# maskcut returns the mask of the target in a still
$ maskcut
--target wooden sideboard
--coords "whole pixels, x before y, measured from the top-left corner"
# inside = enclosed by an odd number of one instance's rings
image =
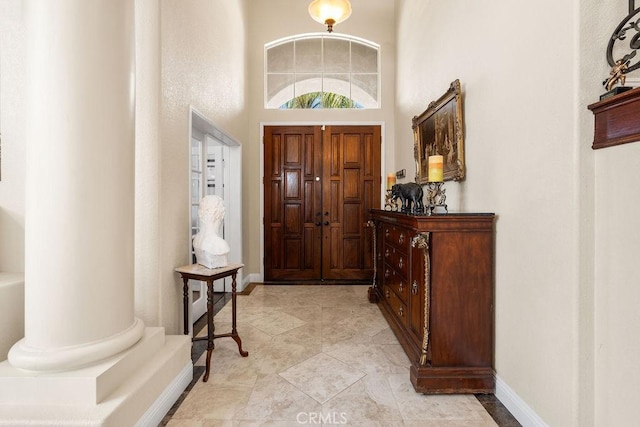
[[[369,301],[377,303],[411,362],[410,379],[417,393],[493,393],[495,388],[493,345],[494,327],[494,214],[474,213],[431,215],[416,215],[371,209],[369,226],[373,227],[375,239],[375,270],[373,283],[369,291]]]

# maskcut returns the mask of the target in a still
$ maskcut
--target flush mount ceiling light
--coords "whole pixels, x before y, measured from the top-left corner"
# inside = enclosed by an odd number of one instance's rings
[[[309,13],[312,18],[319,23],[327,25],[327,31],[331,33],[333,30],[333,26],[346,20],[351,14],[351,3],[347,0],[313,0],[310,4],[308,8]]]

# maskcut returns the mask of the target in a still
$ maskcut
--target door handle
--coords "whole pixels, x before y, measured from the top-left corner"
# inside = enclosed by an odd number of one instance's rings
[[[326,226],[328,226],[330,224],[329,221],[325,221],[324,224]]]

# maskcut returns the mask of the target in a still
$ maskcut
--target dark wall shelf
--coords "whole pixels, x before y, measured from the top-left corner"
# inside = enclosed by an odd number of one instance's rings
[[[592,111],[595,117],[595,124],[594,139],[592,147],[594,149],[609,147],[626,143],[640,141],[640,88],[635,88],[587,106]]]

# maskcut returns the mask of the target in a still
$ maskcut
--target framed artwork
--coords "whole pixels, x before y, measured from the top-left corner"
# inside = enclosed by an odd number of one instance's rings
[[[443,155],[443,181],[452,180],[459,181],[465,179],[465,170],[462,103],[460,83],[457,79],[451,83],[448,91],[436,101],[432,101],[423,113],[413,118],[412,125],[414,136],[414,154],[416,165],[416,182],[421,185],[428,183],[428,157],[434,155]]]

